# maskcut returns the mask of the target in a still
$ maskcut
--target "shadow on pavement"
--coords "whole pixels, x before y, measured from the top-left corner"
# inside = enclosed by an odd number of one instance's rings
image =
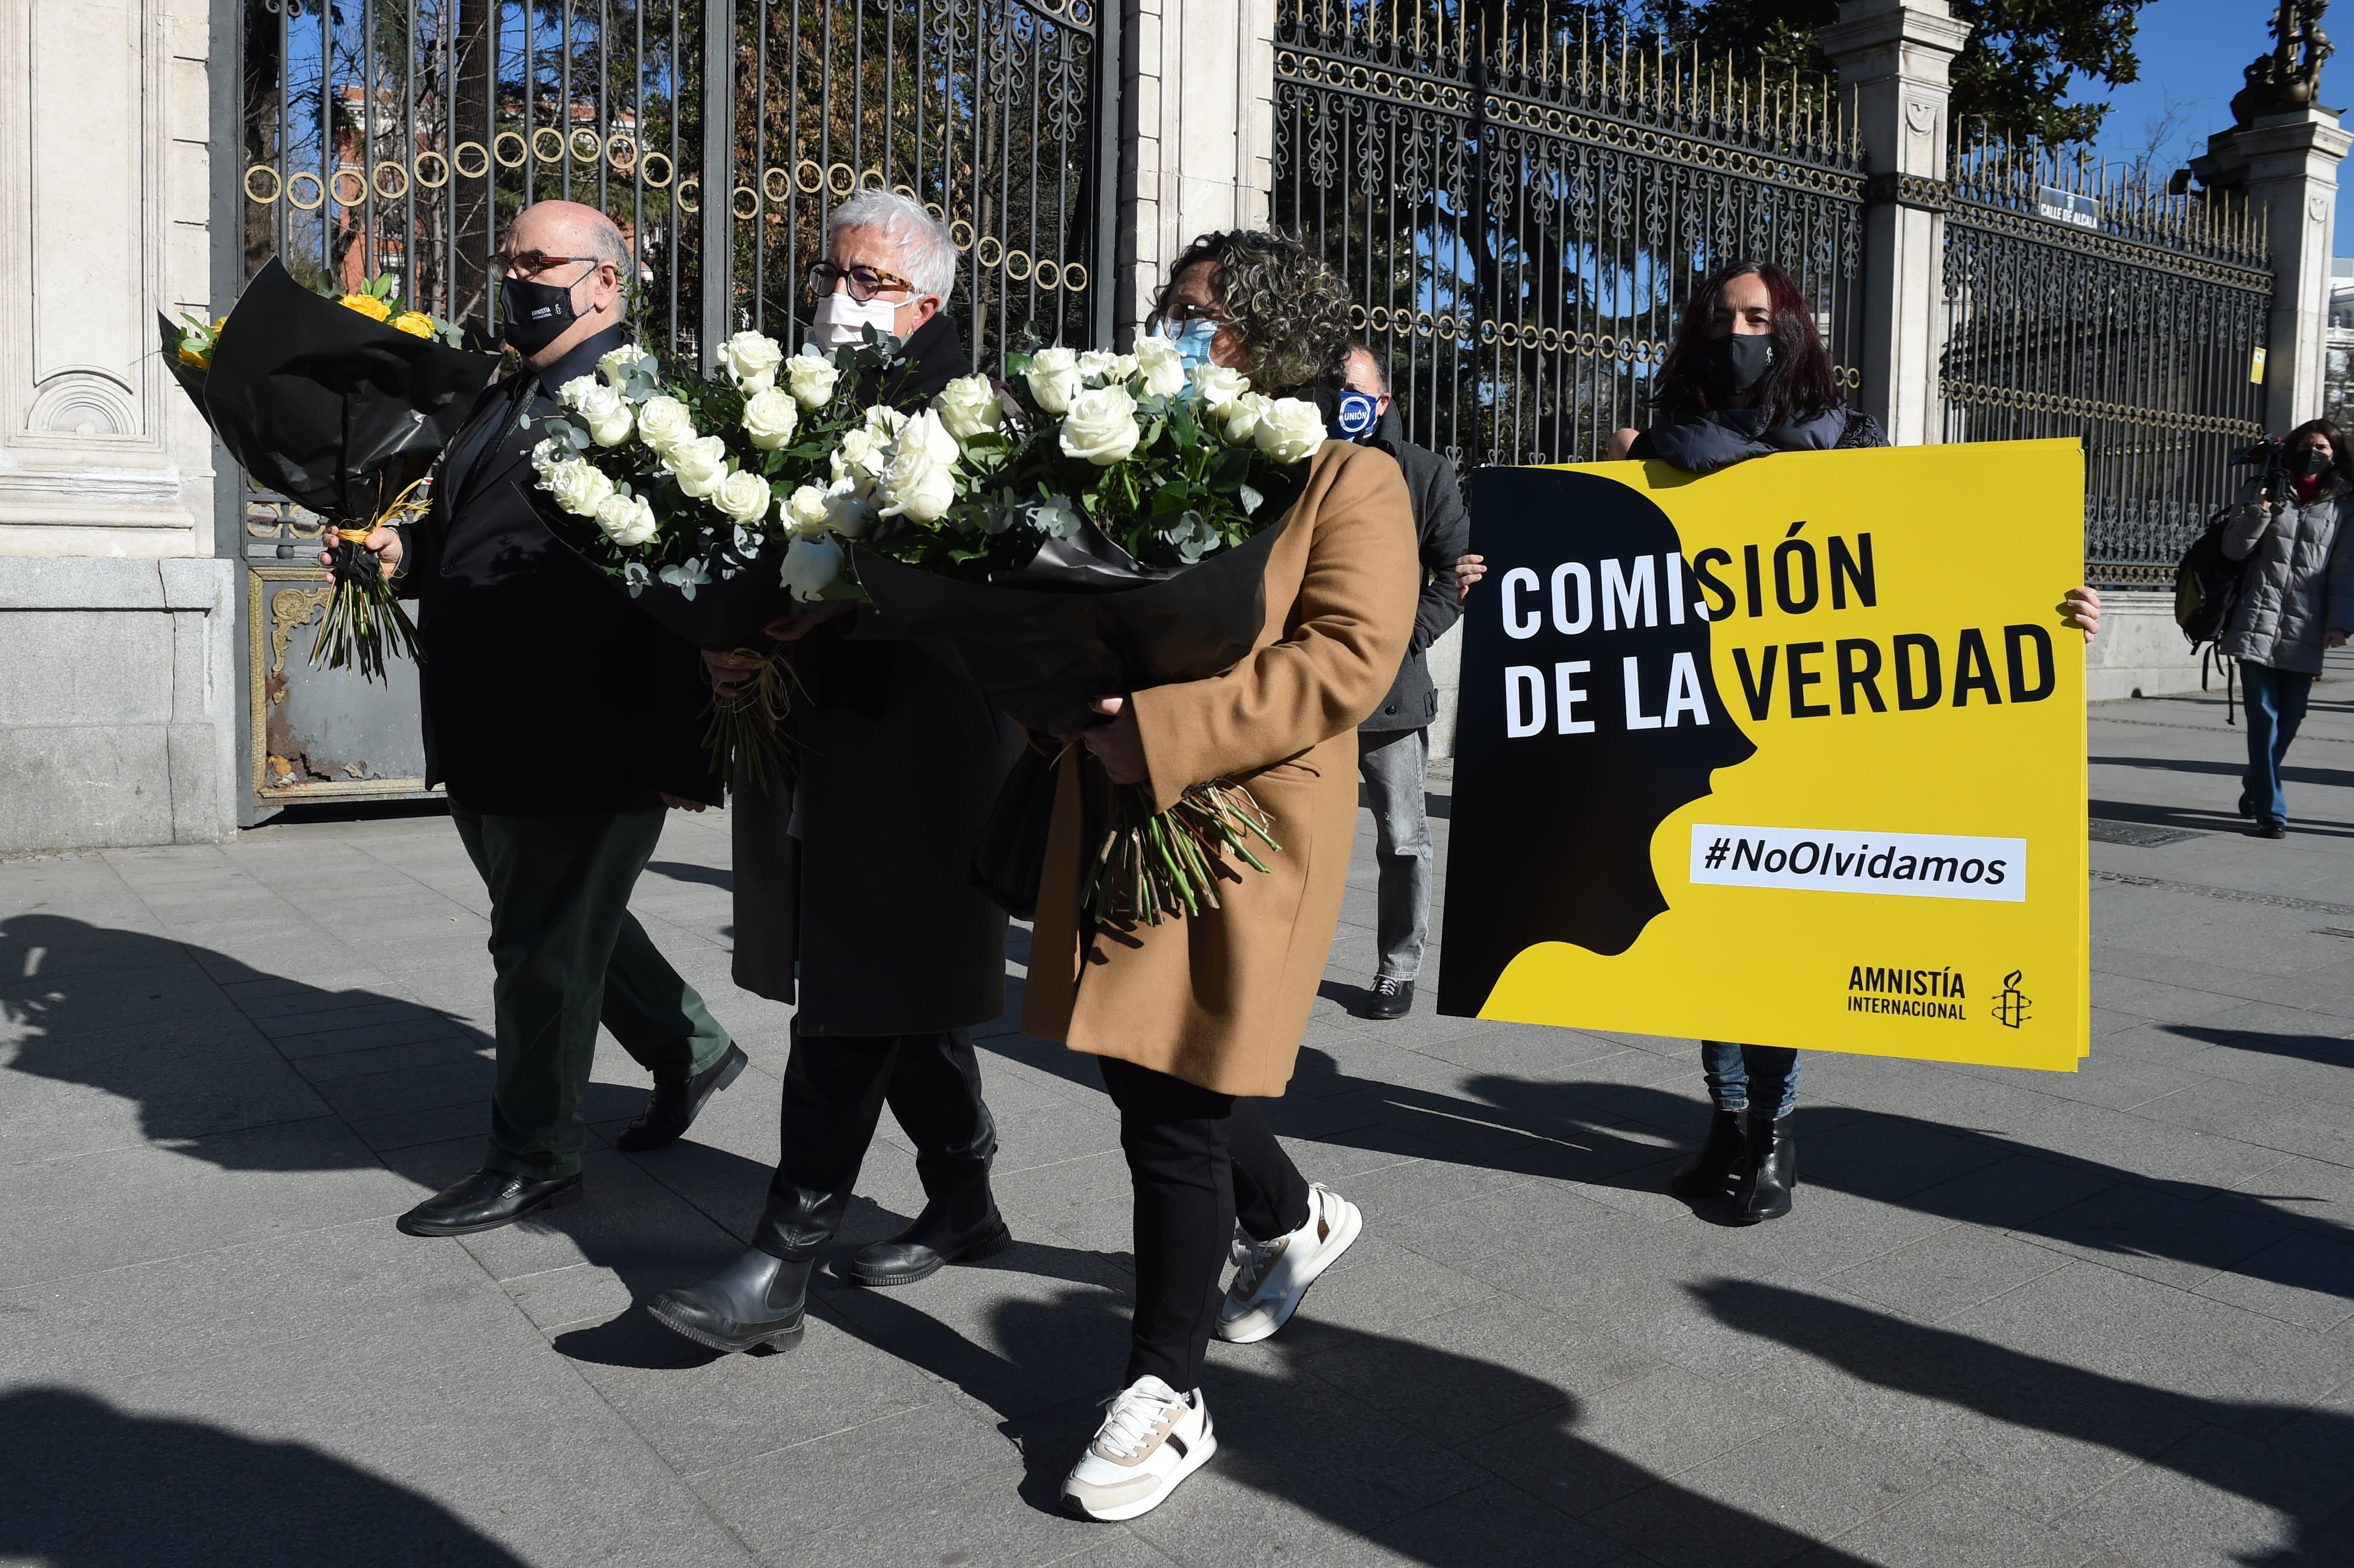
[[[1860,1381],[2022,1426],[2110,1448],[2277,1511],[2295,1535],[2287,1554],[2265,1562],[2346,1563],[2354,1551],[2354,1516],[2337,1518],[2354,1488],[2354,1414],[2254,1402],[2226,1402],[2158,1390],[1855,1306],[1846,1301],[1766,1283],[1720,1279],[1691,1288],[1701,1304],[1727,1327],[1786,1345]]]
[[[726,891],[733,890],[732,868],[714,867],[673,861],[656,860],[648,862],[644,871],[675,881],[707,885]]]
[[[200,1422],[136,1414],[69,1389],[33,1387],[0,1395],[0,1454],[7,1454],[6,1504],[0,1507],[0,1559],[42,1563],[52,1568],[149,1568],[155,1564],[262,1568],[335,1564],[361,1568],[430,1563],[451,1568],[522,1568],[519,1560],[434,1502],[302,1443],[257,1441]]]
[[[2197,759],[2094,756],[2087,759],[2092,766],[2108,766],[2214,775],[2240,781],[2248,770],[2243,764]],[[2335,788],[2354,788],[2354,770],[2285,765],[2279,772],[2286,783]]]

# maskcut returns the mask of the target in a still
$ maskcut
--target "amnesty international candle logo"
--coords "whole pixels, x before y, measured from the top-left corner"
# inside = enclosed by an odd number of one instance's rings
[[[2088,1034],[2083,641],[2052,608],[2081,577],[2082,466],[2076,443],[2055,441],[1775,455],[1699,479],[1654,462],[1482,471],[1473,478],[1474,545],[1490,571],[1467,609],[1439,1007],[1456,1014],[1795,1046],[2073,1069]],[[2048,976],[2038,1008],[2019,989],[2024,956]]]

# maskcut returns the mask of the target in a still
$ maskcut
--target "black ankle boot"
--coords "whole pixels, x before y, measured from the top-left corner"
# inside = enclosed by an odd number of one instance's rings
[[[1669,1185],[1672,1195],[1697,1202],[1723,1198],[1732,1190],[1733,1172],[1744,1151],[1743,1111],[1720,1109],[1713,1112],[1703,1143],[1696,1153],[1672,1174]]]
[[[656,1320],[681,1335],[717,1351],[741,1353],[764,1343],[782,1351],[798,1344],[802,1335],[806,1285],[814,1259],[786,1260],[753,1247],[720,1274],[694,1286],[663,1290],[650,1301],[648,1308]]]
[[[1734,1192],[1732,1218],[1738,1224],[1752,1224],[1782,1216],[1790,1211],[1795,1180],[1795,1144],[1788,1116],[1771,1120],[1753,1118],[1747,1129],[1746,1143]]]
[[[979,1261],[1012,1245],[1010,1231],[985,1190],[975,1214],[971,1203],[940,1199],[928,1202],[907,1231],[863,1248],[843,1270],[849,1278],[866,1287],[885,1287],[909,1284],[928,1277],[949,1263]]]

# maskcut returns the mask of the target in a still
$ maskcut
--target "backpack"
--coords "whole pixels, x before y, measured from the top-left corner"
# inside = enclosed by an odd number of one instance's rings
[[[2175,619],[2194,650],[2217,640],[2228,624],[2238,601],[2247,562],[2229,560],[2222,548],[2222,536],[2232,509],[2225,508],[2216,512],[2202,533],[2182,555],[2176,574]]]

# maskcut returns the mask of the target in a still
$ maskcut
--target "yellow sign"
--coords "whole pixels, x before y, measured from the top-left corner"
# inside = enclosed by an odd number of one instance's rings
[[[2054,608],[2082,576],[2083,462],[2077,441],[2054,440],[1775,454],[1700,479],[1657,462],[1481,471],[1473,482],[1474,544],[1490,570],[1467,612],[1439,1009],[1520,1022],[1970,1063],[2073,1070],[2089,1043],[2089,901],[2083,641]]]

